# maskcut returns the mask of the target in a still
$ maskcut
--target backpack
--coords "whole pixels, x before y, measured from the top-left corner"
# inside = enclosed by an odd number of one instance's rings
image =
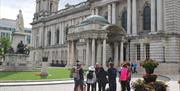
[[[92,79],[93,77],[93,72],[89,72],[87,75],[88,80],[89,79]]]

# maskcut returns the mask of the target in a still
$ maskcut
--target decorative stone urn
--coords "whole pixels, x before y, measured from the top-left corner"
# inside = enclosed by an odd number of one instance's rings
[[[142,80],[140,79],[135,82],[132,83],[132,86],[135,91],[167,91],[167,85],[162,81],[156,81],[157,77],[156,73],[155,75],[154,73],[154,69],[159,65],[155,60],[149,59],[144,60],[146,61],[141,62],[141,65],[144,69],[145,67],[146,74],[143,75],[144,80]]]

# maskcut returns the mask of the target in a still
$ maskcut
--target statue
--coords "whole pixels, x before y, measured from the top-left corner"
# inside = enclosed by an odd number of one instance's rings
[[[19,14],[17,15],[16,24],[16,31],[20,32],[24,32],[24,22],[22,12],[23,11],[19,10]]]
[[[14,53],[14,50],[11,46],[7,51],[7,53],[12,54]]]
[[[24,54],[24,49],[25,47],[22,40],[17,46],[17,52],[15,53]]]

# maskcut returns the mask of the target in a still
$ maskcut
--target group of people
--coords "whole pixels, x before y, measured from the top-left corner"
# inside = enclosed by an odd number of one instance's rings
[[[75,85],[74,87],[74,91],[86,91],[86,87],[87,89],[87,91],[96,91],[98,85],[98,91],[116,91],[117,84],[116,81],[117,76],[119,73],[119,81],[121,85],[121,90],[124,91],[130,91],[130,87],[131,73],[131,64],[129,63],[125,63],[120,67],[117,69],[115,68],[113,63],[109,63],[109,67],[106,72],[105,70],[101,65],[97,63],[95,66],[90,66],[88,69],[87,74],[84,74],[84,72],[82,68],[82,65],[78,64],[77,67],[73,67],[72,72],[72,73],[74,80]],[[106,85],[109,84],[109,88],[106,89]],[[86,81],[84,81],[84,77],[86,77]]]

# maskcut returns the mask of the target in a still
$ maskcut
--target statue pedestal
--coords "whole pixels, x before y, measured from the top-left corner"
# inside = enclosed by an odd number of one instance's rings
[[[28,59],[30,57],[24,54],[6,54],[5,57],[5,62],[4,60],[2,67],[3,65],[3,70],[6,71],[30,71],[34,70],[33,63],[33,62]]]
[[[42,60],[43,61],[42,64],[42,68],[40,74],[42,76],[48,76],[48,58],[47,57],[43,57]]]
[[[23,41],[24,44],[26,42],[25,38],[26,34],[21,32],[14,32],[12,35],[13,39],[12,37],[12,46],[15,52],[17,51],[17,46],[20,41]]]

